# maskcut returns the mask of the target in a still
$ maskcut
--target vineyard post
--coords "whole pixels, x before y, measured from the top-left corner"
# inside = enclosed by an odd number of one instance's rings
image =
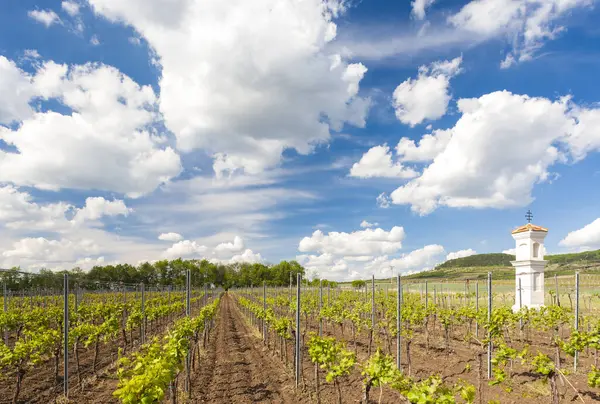
[[[399,273],[397,276],[397,319],[396,323],[397,329],[397,368],[401,371],[401,310],[402,298],[401,277]]]
[[[555,281],[555,286],[556,302],[557,306],[561,307],[560,306],[559,291],[557,275],[556,273],[554,277]]]
[[[425,280],[425,307],[427,310],[428,306],[428,282],[429,281]]]
[[[74,301],[75,305],[74,303],[75,312],[79,311],[78,310],[78,302],[79,288],[77,283],[75,284]]]
[[[328,298],[327,303],[329,307],[331,303],[331,287],[332,286],[328,285]]]
[[[290,280],[289,281],[289,297],[290,303],[292,300],[292,274],[290,271],[289,276]]]
[[[141,296],[141,311],[142,315],[141,330],[141,343],[144,344],[145,342],[145,322],[146,324],[145,317],[145,286],[143,282],[140,284]]]
[[[68,273],[64,273],[64,316],[63,320],[64,326],[64,332],[63,336],[64,346],[64,369],[63,392],[64,396],[68,398],[68,388],[69,390],[68,381],[68,367],[69,347],[68,343],[69,325],[69,292],[68,277]]]
[[[3,284],[3,310],[5,314],[7,311],[7,288],[6,281],[4,281]],[[4,335],[5,345],[9,346],[8,345],[8,330],[5,326],[4,331]]]
[[[480,312],[479,311],[479,288],[478,279],[476,282],[476,313]],[[478,314],[476,317],[475,326],[476,339],[477,338],[479,338],[479,324],[477,318],[478,318]]]
[[[492,310],[492,273],[488,271],[488,314],[487,318],[488,322],[488,335],[489,341],[488,341],[487,364],[487,373],[488,379],[492,379],[492,368],[491,364],[492,354],[492,348],[493,350],[490,327]]]
[[[434,304],[437,305],[437,290],[434,284]]]
[[[266,342],[266,337],[267,339],[266,332],[266,285],[266,281],[263,281],[263,312],[262,327],[263,341]]]
[[[521,277],[519,277],[518,279],[518,283],[519,301],[519,310],[523,309],[522,308],[522,292],[521,281]],[[521,316],[519,319],[519,323],[520,331],[522,331],[523,327],[523,321]]]
[[[577,271],[575,275],[576,291],[575,314],[575,330],[578,331],[579,329],[579,312],[580,290],[580,275]],[[575,351],[574,360],[574,369],[575,373],[577,371],[578,361],[578,351]]]
[[[190,269],[187,269],[186,274],[186,317],[191,317],[190,300],[191,288],[191,273]],[[184,388],[187,393],[188,391],[188,397],[192,398],[191,397],[190,372],[190,362],[191,358],[190,353],[190,349],[188,346],[188,350],[186,354],[186,360],[185,365],[186,375],[185,384]]]
[[[369,345],[369,355],[371,352],[371,345],[374,337],[375,331],[375,277],[373,273],[372,277],[371,298],[372,311],[371,309],[371,333]]]
[[[297,275],[297,282],[296,289],[297,287],[296,300],[296,324],[295,347],[295,383],[297,389],[299,385],[300,375],[300,314],[301,286],[301,275],[299,272]]]
[[[319,336],[322,337],[323,335],[323,320],[321,314],[321,312],[323,304],[323,282],[324,281],[320,280],[319,289]]]

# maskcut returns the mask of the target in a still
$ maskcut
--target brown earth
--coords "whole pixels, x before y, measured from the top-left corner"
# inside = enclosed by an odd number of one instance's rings
[[[268,354],[267,349],[243,318],[237,306],[229,295],[225,294],[222,298],[216,326],[215,334],[208,347],[208,360],[202,364],[199,372],[196,376],[197,384],[192,381],[193,389],[193,403],[296,403],[306,401],[296,395],[294,389],[294,380],[277,359]]]

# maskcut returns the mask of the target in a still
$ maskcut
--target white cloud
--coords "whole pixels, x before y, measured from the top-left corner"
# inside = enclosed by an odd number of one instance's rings
[[[359,162],[355,163],[352,167],[349,175],[353,177],[366,178],[378,177],[391,178],[413,178],[419,174],[412,169],[405,167],[400,163],[393,163],[390,148],[386,145],[382,145],[373,147],[366,152],[361,158]]]
[[[599,218],[580,229],[568,233],[566,237],[558,243],[559,245],[571,248],[577,248],[580,250],[587,250],[600,248],[600,218]]]
[[[234,239],[233,243],[229,242],[220,244],[215,247],[215,253],[220,254],[225,254],[241,252],[245,247],[244,243],[241,237],[237,236]]]
[[[462,62],[462,57],[458,57],[452,60],[435,62],[428,66],[420,66],[417,79],[408,79],[402,83],[394,90],[393,97],[393,105],[395,109],[396,116],[401,122],[409,125],[412,127],[426,120],[435,120],[441,118],[446,112],[451,96],[449,92],[450,79],[461,72],[460,66]]]
[[[360,223],[360,227],[365,228],[369,228],[379,226],[379,223],[371,223],[365,220],[364,220]]]
[[[78,15],[80,12],[80,5],[77,3],[73,1],[62,1],[61,6],[63,10],[73,17]]]
[[[140,38],[136,37],[129,37],[128,40],[132,45],[140,46],[141,45],[141,41]]]
[[[551,176],[549,167],[558,162],[564,162],[570,156],[576,160],[600,148],[600,132],[594,123],[599,121],[600,110],[583,109],[573,105],[567,97],[554,102],[545,98],[516,95],[505,90],[484,95],[477,99],[462,99],[458,101],[458,108],[462,115],[450,132],[450,138],[441,152],[430,153],[428,158],[436,154],[431,164],[425,168],[421,176],[396,189],[391,195],[394,204],[410,204],[413,211],[423,215],[430,213],[439,206],[481,208],[486,207],[501,208],[526,205],[533,200],[531,190],[536,183],[547,181]]]
[[[516,248],[510,248],[512,249],[503,250],[502,253],[512,255],[516,255]]]
[[[445,149],[451,137],[452,132],[449,130],[436,130],[431,134],[426,134],[420,139],[417,146],[414,141],[405,137],[401,138],[401,139],[396,147],[396,153],[401,161],[416,162],[426,162],[431,161],[440,153]]]
[[[29,104],[31,98],[35,95],[35,91],[31,82],[31,78],[17,67],[15,63],[0,55],[0,124],[9,124],[13,122],[17,122],[29,117],[33,114],[33,110]]]
[[[385,192],[384,192],[377,196],[376,201],[377,206],[381,208],[389,208],[391,201],[389,197],[387,196]]]
[[[18,241],[13,244],[13,248],[3,252],[2,256],[6,258],[12,258],[32,260],[42,260],[46,262],[52,262],[75,261],[77,255],[82,254],[95,254],[99,251],[99,247],[94,241],[87,239],[75,241],[67,239],[55,240],[51,240],[41,237],[35,238],[25,238]]]
[[[558,23],[559,19],[572,10],[593,5],[593,0],[472,0],[457,13],[448,18],[449,23],[461,30],[465,30],[473,35],[489,37],[505,36],[509,42],[513,44],[513,48],[502,63],[502,67],[506,68],[515,63],[530,60],[535,54],[537,50],[543,46],[544,42],[555,38],[566,28]]]
[[[251,249],[247,249],[241,254],[235,255],[226,262],[227,263],[259,263],[264,261],[264,260],[260,253],[254,253]]]
[[[470,249],[464,249],[466,250],[461,250],[454,252],[449,253],[446,257],[446,260],[449,260],[471,256],[477,254],[476,250]]]
[[[23,54],[24,58],[32,60],[39,59],[42,57],[36,49],[25,49],[23,52]],[[20,73],[23,74],[25,73]]]
[[[114,68],[102,65],[92,64],[69,67],[47,61],[32,78],[22,74],[23,86],[29,79],[34,90],[29,89],[29,99],[35,95],[55,100],[73,111],[70,115],[54,112],[38,112],[29,117],[23,99],[18,109],[10,108],[2,115],[24,119],[19,127],[13,130],[0,126],[0,139],[17,148],[19,154],[0,150],[0,181],[49,190],[58,190],[62,188],[91,189],[121,192],[131,197],[138,197],[152,191],[159,185],[178,175],[181,169],[179,156],[169,147],[162,146],[165,139],[159,136],[151,127],[156,118],[155,107],[156,98],[150,86],[140,86]],[[15,106],[12,93],[0,93],[0,114],[6,104]]]
[[[35,202],[29,193],[23,192],[10,185],[0,186],[0,223],[10,229],[27,229],[33,231],[57,231],[70,227],[65,214],[72,206],[63,202],[41,205]]]
[[[441,262],[445,253],[444,248],[440,245],[434,244],[432,245],[427,245],[420,249],[415,250],[398,258],[390,260],[390,265],[395,269],[402,271],[419,271],[429,269]]]
[[[101,256],[96,258],[89,257],[81,258],[83,259],[78,259],[75,263],[75,267],[78,267],[84,270],[88,270],[94,267],[94,266],[98,266],[107,265],[106,260],[105,262],[105,257]]]
[[[331,131],[340,131],[345,124],[364,127],[369,101],[356,93],[367,68],[360,64],[349,64],[326,46],[335,37],[336,27],[333,20],[344,11],[343,1],[306,0],[301,2],[270,0],[255,2],[239,0],[224,2],[219,0],[166,2],[162,0],[117,2],[110,0],[89,0],[95,12],[113,21],[121,21],[134,27],[155,51],[161,70],[159,105],[167,127],[176,135],[178,146],[183,152],[201,148],[212,154],[215,160],[214,169],[220,176],[242,169],[249,173],[256,173],[278,164],[284,149],[292,148],[302,154],[310,153],[315,145],[329,140]]]
[[[330,232],[326,235],[320,230],[316,230],[311,237],[305,237],[300,241],[298,249],[301,252],[311,252],[328,253],[333,255],[350,256],[366,256],[396,253],[402,246],[402,241],[405,236],[404,228],[395,226],[389,232],[380,228],[374,229],[367,229],[350,233],[340,232]]]
[[[412,13],[415,17],[415,18],[419,20],[423,20],[425,17],[427,7],[428,8],[436,1],[434,0],[413,0],[411,3],[412,9]]]
[[[93,46],[97,46],[100,45],[100,42],[97,36],[98,35],[93,35],[90,40],[90,42]]]
[[[158,239],[164,241],[170,241],[175,242],[183,240],[183,236],[177,233],[171,232],[167,233],[163,233],[159,235]]]
[[[192,258],[200,256],[207,251],[207,247],[203,245],[199,245],[196,241],[185,240],[177,242],[170,247],[163,253],[163,257],[168,259],[185,258]]]
[[[163,253],[163,257],[168,259],[185,258],[207,259],[211,262],[221,264],[229,264],[246,262],[253,263],[263,262],[264,260],[260,253],[256,253],[249,249],[245,248],[243,239],[235,235],[233,243],[229,242],[219,243],[215,248],[210,248],[196,241],[186,240],[180,241],[174,244]]]
[[[60,19],[58,15],[54,11],[50,10],[32,10],[28,12],[28,16],[33,19],[40,23],[41,23],[47,27],[49,27],[53,24],[60,23]]]
[[[88,197],[86,200],[85,206],[77,211],[73,219],[74,222],[79,223],[87,220],[92,221],[97,220],[105,216],[116,216],[121,215],[126,216],[134,210],[127,208],[123,200],[114,200],[110,201],[105,199],[102,197]]]

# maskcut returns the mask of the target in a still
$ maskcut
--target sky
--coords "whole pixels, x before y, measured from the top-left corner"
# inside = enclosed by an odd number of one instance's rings
[[[0,4],[0,268],[18,267],[32,271],[160,260],[203,258],[220,263],[299,261],[311,277],[344,280],[405,274],[429,269],[448,259],[480,253],[509,251],[515,246],[510,231],[525,223],[525,211],[532,210],[535,224],[549,228],[544,248],[548,254],[600,249],[600,80],[599,2],[592,0],[416,0],[412,1],[354,0],[88,0],[48,1],[8,0]]]

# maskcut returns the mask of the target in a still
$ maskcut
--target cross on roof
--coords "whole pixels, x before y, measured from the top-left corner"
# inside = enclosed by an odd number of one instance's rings
[[[530,223],[531,223],[533,216],[532,212],[529,210],[528,210],[525,216],[529,224]]]

